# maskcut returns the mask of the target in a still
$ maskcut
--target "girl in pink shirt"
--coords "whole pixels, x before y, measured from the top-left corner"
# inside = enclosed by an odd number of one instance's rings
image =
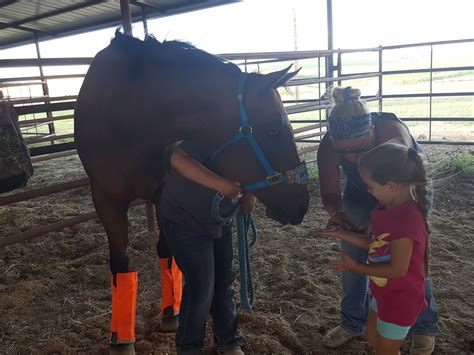
[[[341,229],[315,230],[314,234],[342,239],[358,247],[368,250],[369,256],[367,264],[360,264],[344,253],[341,260],[331,262],[332,270],[342,272],[351,272],[368,275],[372,298],[366,332],[369,345],[373,347],[377,354],[398,354],[402,343],[421,311],[427,307],[424,294],[425,272],[428,268],[428,240],[429,230],[427,222],[428,201],[426,188],[428,181],[422,157],[414,149],[395,143],[385,143],[374,148],[361,157],[358,164],[360,175],[368,187],[368,191],[379,201],[380,205],[372,211],[372,219],[369,227],[370,235],[359,234]]]

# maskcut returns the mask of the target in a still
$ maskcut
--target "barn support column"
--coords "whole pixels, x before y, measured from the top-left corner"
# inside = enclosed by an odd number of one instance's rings
[[[132,36],[133,35],[132,30],[132,25],[130,9],[129,1],[127,0],[120,0],[120,4],[121,12],[122,22],[124,33],[125,34]]]
[[[146,9],[145,7],[141,7],[142,22],[143,24],[144,34],[145,36],[148,35],[148,30],[146,14]]]
[[[49,90],[47,82],[44,76],[43,67],[41,63],[41,57],[39,45],[38,36],[36,31],[34,35],[35,39],[34,41],[35,43],[36,52],[39,62],[38,66],[40,74],[40,78],[42,85],[43,96],[49,97]],[[54,140],[55,130],[54,121],[52,121],[52,112],[47,110],[46,115],[49,122],[48,124],[49,134],[52,138],[50,141],[51,145],[55,144]],[[50,100],[45,98],[45,104],[49,104]]]
[[[332,0],[327,0],[327,23],[328,45],[328,50],[333,50],[333,25],[332,4]],[[327,56],[326,61],[326,77],[331,78],[333,77],[333,69],[334,71],[333,62],[333,54],[331,54]],[[327,84],[326,82],[326,88],[334,84],[332,82],[328,82]]]

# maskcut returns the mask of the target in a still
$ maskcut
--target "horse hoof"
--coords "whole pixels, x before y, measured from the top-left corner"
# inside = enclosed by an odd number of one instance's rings
[[[110,355],[135,355],[135,351],[134,344],[121,344],[117,345],[110,345]]]
[[[179,324],[179,320],[178,315],[174,315],[176,316],[168,317],[162,317],[160,324],[160,330],[163,332],[176,332],[178,328]]]

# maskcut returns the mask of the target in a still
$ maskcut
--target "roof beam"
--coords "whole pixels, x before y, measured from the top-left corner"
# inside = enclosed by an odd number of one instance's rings
[[[161,8],[147,3],[143,3],[139,1],[135,0],[131,0],[128,2],[133,5],[139,7],[143,9],[148,9],[154,12],[159,14],[162,13],[161,10]]]
[[[12,4],[17,2],[17,0],[6,0],[8,1],[4,1],[0,3],[0,8],[5,7]]]
[[[0,26],[5,26],[5,28],[11,28],[28,32],[35,33],[48,34],[50,33],[42,30],[37,30],[21,26],[15,25],[12,26],[12,25],[6,23],[0,22]]]
[[[0,25],[0,30],[11,27],[14,28],[14,26],[19,26],[29,22],[35,21],[54,16],[73,11],[98,4],[105,1],[103,0],[90,0],[86,2],[73,5],[59,9],[34,16],[29,17],[24,19]]]

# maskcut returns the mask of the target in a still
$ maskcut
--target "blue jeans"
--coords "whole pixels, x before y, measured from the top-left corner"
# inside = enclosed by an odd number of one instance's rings
[[[369,310],[368,283],[368,276],[345,272],[342,275],[341,325],[346,331],[353,335],[358,335],[364,332]],[[349,182],[344,191],[343,204],[343,209],[354,225],[365,224],[369,222],[371,210],[376,206],[377,202],[371,195],[361,193],[351,187]],[[428,276],[425,283],[425,297],[429,307],[421,313],[409,333],[413,335],[424,335],[435,336],[438,331],[438,319],[437,310],[432,290],[432,280]],[[341,250],[346,253],[360,263],[366,263],[368,255],[366,251],[358,248],[344,241],[341,241]]]
[[[224,227],[222,238],[214,239],[204,234],[194,231],[188,227],[175,224],[165,221],[164,225],[166,233],[166,237],[176,262],[184,276],[184,288],[179,317],[179,326],[176,336],[177,349],[180,354],[199,354],[205,337],[206,323],[210,313],[213,319],[215,344],[219,351],[227,351],[240,344],[241,339],[237,327],[237,312],[234,297],[233,283],[235,279],[235,274],[233,266],[232,232],[230,227]]]

